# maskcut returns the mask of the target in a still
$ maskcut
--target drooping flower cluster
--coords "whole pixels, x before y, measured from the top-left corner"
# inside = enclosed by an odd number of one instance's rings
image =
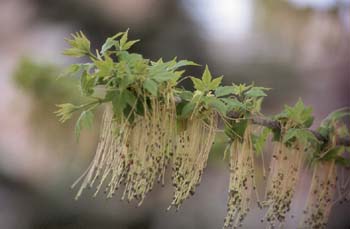
[[[254,157],[253,144],[251,136],[252,136],[252,127],[249,123],[244,134],[243,139],[239,140],[240,139],[235,140],[231,145],[230,150],[231,154],[230,159],[230,176],[229,193],[227,207],[227,215],[225,219],[224,228],[231,227],[231,226],[235,228],[242,225],[244,219],[250,210],[252,201],[254,198],[258,200],[255,177],[256,171],[255,172]]]
[[[154,184],[156,180],[164,182],[165,170],[169,162],[171,152],[173,151],[176,126],[175,125],[175,105],[174,101],[161,102],[156,99],[151,99],[152,111],[145,104],[143,116],[137,115],[131,123],[127,120],[123,121],[116,121],[113,117],[113,111],[108,107],[105,112],[103,122],[100,139],[97,149],[95,157],[87,172],[74,185],[82,179],[84,179],[76,197],[78,198],[86,187],[92,187],[96,181],[98,183],[95,196],[104,184],[107,197],[112,197],[121,184],[125,185],[122,199],[126,199],[129,201],[136,199],[141,204],[146,194],[152,190]]]
[[[339,187],[338,192],[337,202],[338,202],[341,204],[350,202],[350,168],[338,168],[338,169],[337,173],[339,174],[337,177],[337,186]]]
[[[175,189],[173,200],[169,208],[172,206],[179,208],[182,203],[185,200],[195,193],[196,187],[200,183],[204,168],[206,167],[209,154],[212,145],[214,141],[216,128],[217,128],[217,116],[213,111],[207,118],[203,120],[197,117],[193,117],[186,122],[184,131],[179,132],[174,157],[172,178]]]
[[[282,226],[285,220],[287,214],[290,210],[292,199],[296,190],[296,187],[303,164],[305,160],[305,155],[303,151],[300,147],[288,147],[282,143],[277,142],[274,147],[271,164],[269,170],[269,175],[265,199],[262,203],[263,206],[268,208],[265,216],[263,220],[265,220],[272,226],[276,226],[276,223],[279,223],[279,226]]]
[[[336,179],[337,179],[335,163],[333,159],[332,161],[319,162],[314,166],[310,190],[308,196],[301,223],[300,228],[310,228],[315,229],[322,228],[326,228],[330,212],[333,204],[336,187]]]

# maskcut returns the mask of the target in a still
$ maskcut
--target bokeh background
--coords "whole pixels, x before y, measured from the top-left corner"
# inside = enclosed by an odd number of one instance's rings
[[[100,47],[106,37],[130,27],[130,37],[142,39],[133,49],[151,59],[162,57],[167,60],[175,56],[202,64],[208,64],[214,75],[225,75],[224,84],[247,82],[273,88],[264,103],[263,112],[269,116],[283,109],[283,104],[293,104],[301,96],[307,105],[313,106],[315,117],[314,129],[326,115],[333,110],[350,104],[350,0],[158,0],[0,0],[0,229],[105,228],[129,229],[198,228],[221,228],[226,211],[226,197],[229,178],[227,163],[221,159],[225,141],[219,138],[213,149],[202,183],[195,196],[183,204],[181,211],[165,211],[171,199],[172,187],[156,188],[148,197],[141,207],[119,201],[118,197],[106,201],[102,195],[94,199],[87,191],[79,201],[74,200],[75,191],[68,188],[88,165],[96,148],[99,126],[99,115],[92,130],[83,132],[79,144],[74,140],[74,120],[63,125],[59,124],[53,113],[56,104],[68,101],[81,101],[78,88],[70,78],[56,79],[64,67],[77,60],[60,55],[67,44],[63,41],[70,33],[81,30],[91,39],[94,48]],[[304,172],[291,212],[298,217],[288,219],[286,228],[296,228],[308,187],[309,174]],[[350,205],[334,205],[329,228],[350,228]],[[244,224],[243,228],[264,228],[259,219],[263,213],[254,208]],[[190,68],[189,73],[197,75],[201,74],[202,68]]]

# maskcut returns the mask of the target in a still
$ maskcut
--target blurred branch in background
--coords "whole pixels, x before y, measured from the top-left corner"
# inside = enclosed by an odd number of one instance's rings
[[[22,58],[19,63],[14,72],[14,82],[18,88],[22,90],[30,99],[31,105],[31,110],[28,116],[28,121],[37,139],[44,142],[49,142],[50,146],[60,147],[64,142],[64,145],[69,145],[72,149],[76,148],[76,142],[68,137],[71,136],[71,128],[73,128],[73,124],[69,123],[63,126],[58,123],[53,112],[57,109],[56,105],[64,102],[69,99],[79,103],[84,101],[80,94],[79,89],[74,85],[78,79],[71,77],[66,77],[58,79],[62,71],[58,66],[46,63],[36,63],[35,61],[28,58]]]

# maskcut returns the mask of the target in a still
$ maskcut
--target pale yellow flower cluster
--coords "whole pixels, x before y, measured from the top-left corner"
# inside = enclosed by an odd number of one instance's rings
[[[230,151],[231,152],[230,159],[230,179],[228,199],[227,206],[227,214],[224,225],[225,228],[233,226],[234,228],[242,225],[244,219],[248,213],[250,209],[253,198],[258,200],[258,195],[255,182],[255,174],[256,174],[254,162],[254,157],[253,144],[251,136],[253,131],[251,124],[248,124],[244,134],[243,139],[237,139],[231,144]]]
[[[269,174],[265,199],[262,203],[263,207],[267,207],[267,212],[264,218],[271,226],[282,226],[285,221],[286,215],[290,210],[291,204],[296,188],[305,159],[305,155],[304,150],[297,146],[289,147],[285,146],[283,143],[277,142],[274,147],[272,157],[272,159],[269,170]]]
[[[141,205],[147,193],[151,191],[156,181],[163,183],[167,166],[171,161],[173,165],[172,183],[175,188],[173,200],[169,208],[174,205],[178,209],[182,202],[194,194],[196,187],[200,183],[203,171],[206,166],[210,150],[214,140],[218,120],[217,115],[214,111],[204,119],[193,117],[185,121],[187,126],[181,131],[177,131],[175,101],[170,98],[160,102],[157,98],[151,98],[148,104],[144,104],[144,114],[136,116],[131,123],[127,119],[120,121],[114,120],[114,114],[111,107],[107,107],[103,117],[103,122],[100,139],[94,159],[87,170],[72,186],[74,187],[80,182],[82,183],[75,198],[80,197],[84,189],[96,186],[95,197],[102,188],[110,199],[120,187],[124,187],[122,198],[128,201],[137,200],[139,205]]]
[[[185,200],[195,193],[196,186],[200,183],[204,168],[206,167],[210,150],[214,141],[216,128],[217,128],[217,116],[214,112],[207,116],[207,120],[203,120],[195,117],[193,117],[187,121],[185,130],[178,133],[176,148],[174,156],[172,181],[175,188],[175,193],[170,208],[172,206],[179,208],[183,201]]]
[[[319,162],[314,167],[310,190],[308,196],[300,227],[301,228],[326,228],[328,219],[330,214],[336,189],[336,178],[337,180],[335,161],[333,160],[331,161]]]
[[[145,103],[144,108],[144,115],[137,115],[131,123],[128,119],[115,121],[111,107],[107,107],[103,117],[103,122],[100,139],[94,159],[88,169],[73,185],[73,187],[82,180],[82,184],[77,194],[76,199],[80,196],[83,190],[88,187],[93,187],[96,182],[95,197],[102,187],[109,198],[113,196],[116,191],[122,184],[124,187],[122,198],[130,201],[136,199],[140,205],[143,201],[146,194],[152,190],[155,181],[161,181],[164,183],[165,170],[170,160],[170,156],[174,149],[174,142],[176,130],[175,107],[175,102],[171,100],[161,102],[156,99],[151,99],[152,110],[151,111]]]

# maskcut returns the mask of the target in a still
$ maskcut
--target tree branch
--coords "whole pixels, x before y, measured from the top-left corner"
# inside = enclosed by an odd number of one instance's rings
[[[253,117],[252,119],[252,123],[256,125],[264,126],[273,130],[277,130],[281,129],[281,127],[278,121],[260,117]],[[350,146],[350,137],[340,138],[342,137],[337,137],[336,142],[337,145]],[[324,137],[318,132],[314,130],[308,129],[318,140],[325,143],[329,141],[329,139]],[[239,114],[237,112],[231,111],[228,113],[228,117],[232,118],[233,119],[239,118]],[[175,97],[175,101],[176,103],[180,103],[181,102],[181,98],[179,97]]]
[[[252,120],[253,124],[264,126],[269,128],[277,130],[281,128],[278,122],[278,121],[267,119],[266,118],[254,117]],[[339,145],[350,146],[350,138],[348,137],[343,138],[337,137],[336,141],[337,145]],[[323,136],[318,132],[314,130],[308,129],[319,141],[326,142],[329,140]]]

